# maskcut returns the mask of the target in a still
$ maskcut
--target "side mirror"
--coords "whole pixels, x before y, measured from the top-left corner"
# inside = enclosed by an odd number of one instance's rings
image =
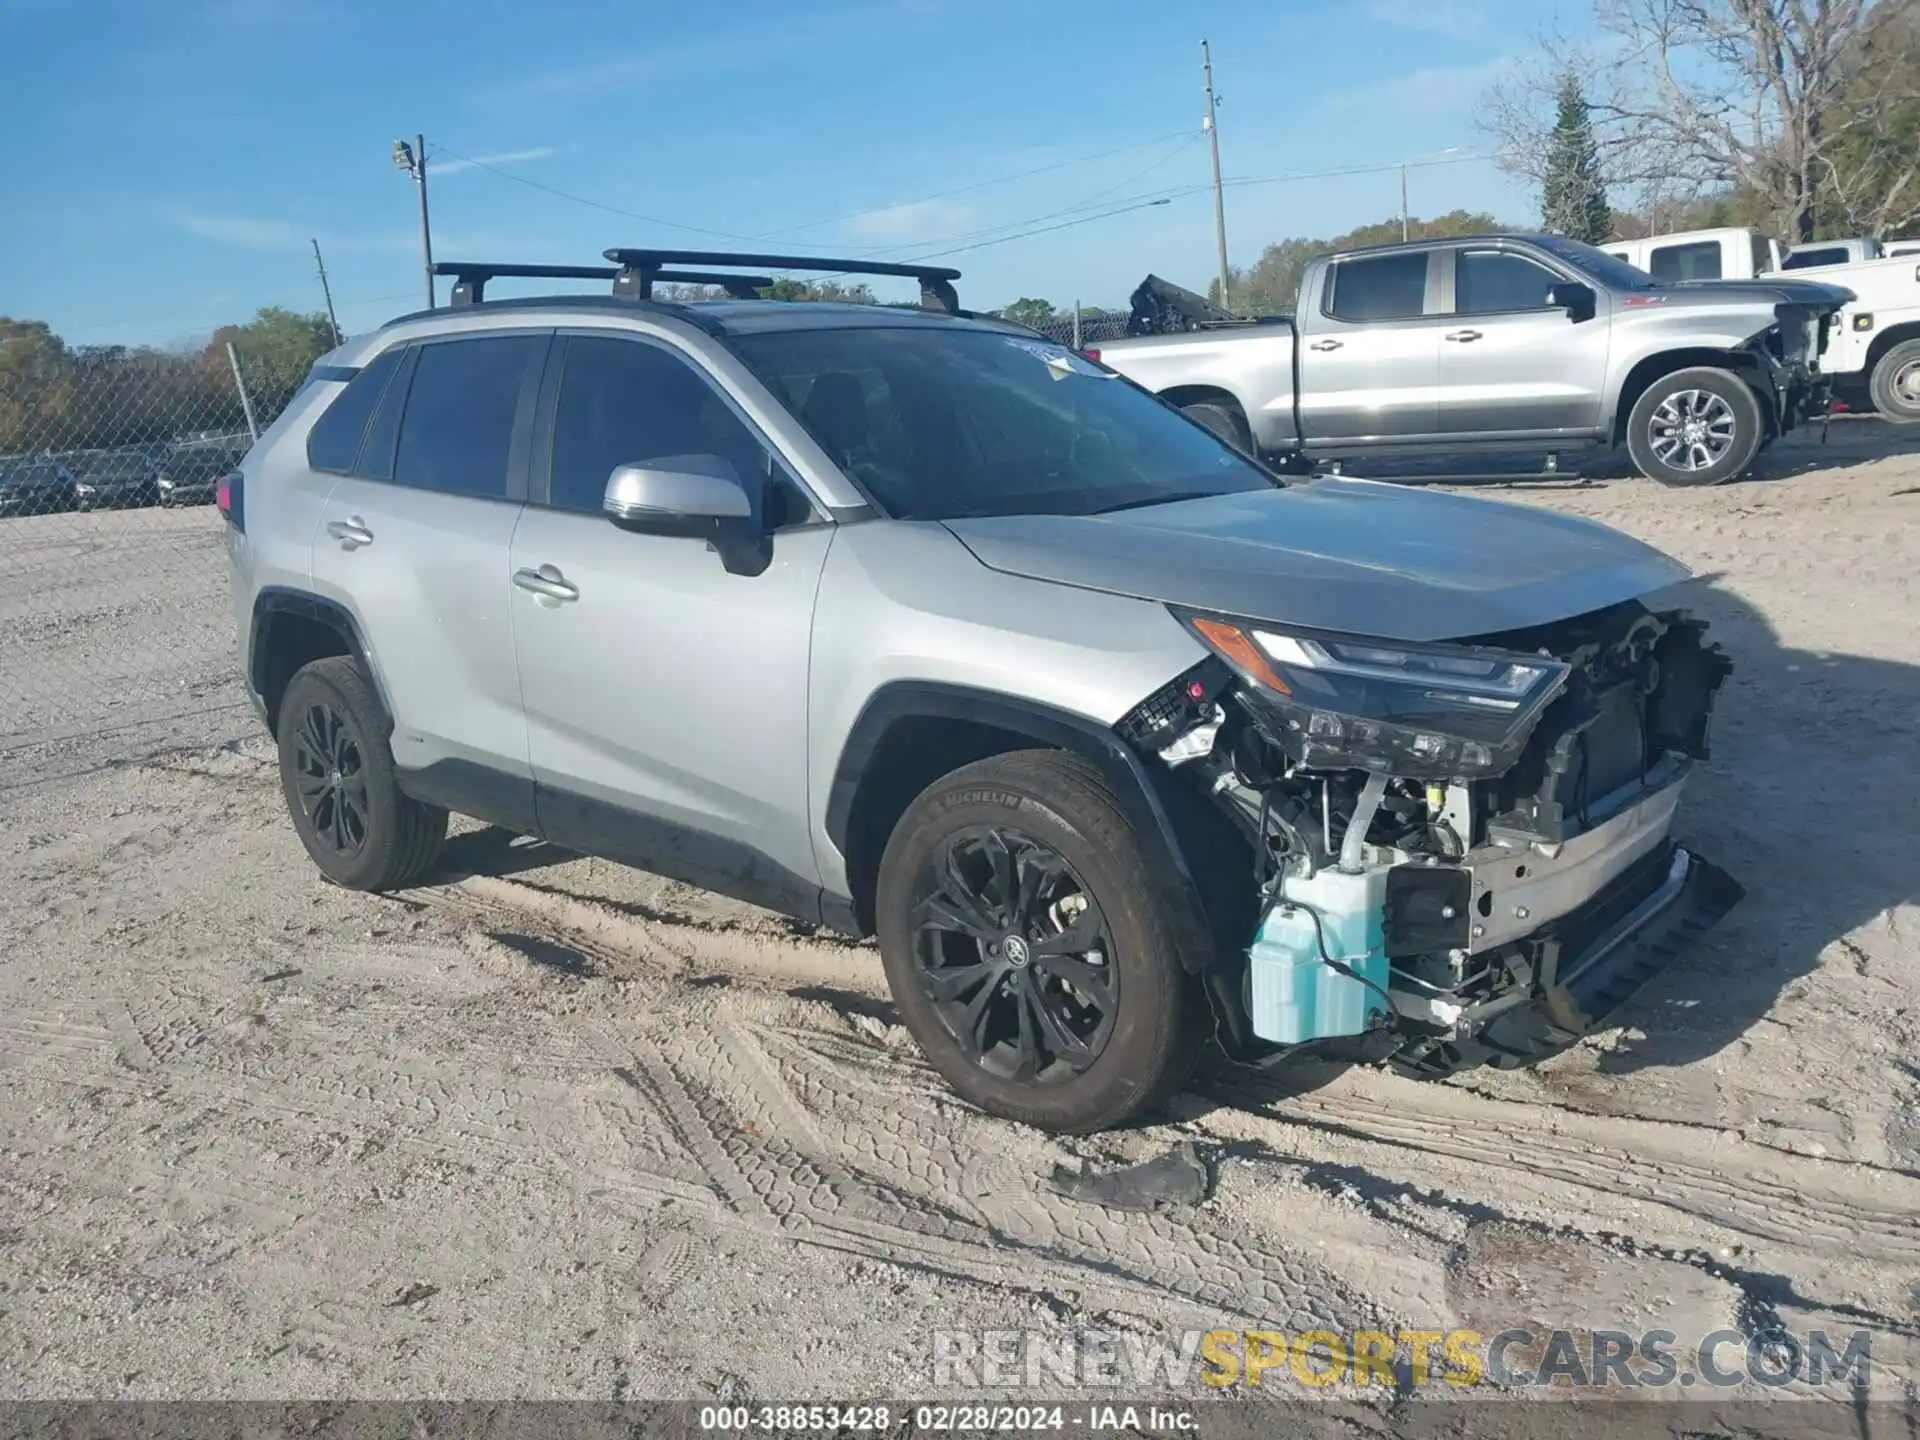
[[[732,464],[721,456],[702,454],[662,457],[640,464],[621,465],[612,472],[604,492],[603,509],[621,528],[662,533],[688,533],[689,523],[751,519],[752,503]]]
[[[1557,282],[1548,289],[1547,302],[1549,306],[1566,310],[1571,320],[1577,323],[1591,320],[1596,315],[1597,303],[1595,291],[1588,285],[1577,282]]]
[[[753,502],[733,465],[726,458],[708,453],[655,458],[643,464],[620,465],[611,473],[603,497],[603,510],[616,526],[633,532],[703,539],[718,553],[729,573],[758,575],[771,563],[771,541],[756,520]]]

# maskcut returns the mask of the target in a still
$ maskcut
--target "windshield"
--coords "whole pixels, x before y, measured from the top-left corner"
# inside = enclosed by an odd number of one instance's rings
[[[905,326],[774,332],[734,337],[736,351],[852,480],[895,519],[936,519],[1017,514],[1082,514],[1274,487],[1277,479],[1171,408],[1063,346],[1032,337],[957,327]]]
[[[122,478],[144,476],[152,467],[152,462],[145,456],[138,454],[119,453],[88,457],[83,462],[84,471],[89,477],[110,478]]]
[[[1650,274],[1595,247],[1566,237],[1549,235],[1534,237],[1536,244],[1614,290],[1644,290],[1657,288],[1659,282]]]

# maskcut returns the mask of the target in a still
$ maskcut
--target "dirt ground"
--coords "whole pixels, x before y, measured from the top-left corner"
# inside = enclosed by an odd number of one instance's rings
[[[508,1397],[850,1399],[933,1395],[935,1330],[1103,1331],[1165,1339],[1188,1329],[1513,1328],[1873,1332],[1873,1393],[1913,1397],[1920,1346],[1920,437],[1858,421],[1772,451],[1766,479],[1693,493],[1622,481],[1587,489],[1502,491],[1498,497],[1597,517],[1657,543],[1698,570],[1694,602],[1736,661],[1707,768],[1682,806],[1682,837],[1742,880],[1749,895],[1724,925],[1595,1037],[1540,1069],[1420,1085],[1367,1069],[1295,1080],[1210,1073],[1157,1124],[1068,1143],[973,1113],[951,1098],[892,1019],[875,953],[647,876],[468,826],[433,885],[382,899],[322,885],[286,824],[268,746],[236,703],[218,524],[208,511],[171,514],[43,521],[46,545],[13,540],[0,586],[0,698],[9,707],[0,776],[0,1396],[31,1397]],[[1052,1192],[1053,1166],[1144,1159],[1191,1140],[1215,1177],[1210,1199],[1154,1214],[1111,1212]],[[16,738],[59,707],[61,683],[190,714],[158,754],[135,763],[84,714],[49,744]]]

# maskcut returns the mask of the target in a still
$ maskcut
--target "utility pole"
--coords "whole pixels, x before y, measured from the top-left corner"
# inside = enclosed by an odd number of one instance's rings
[[[328,277],[317,238],[312,238],[311,243],[315,256],[319,279],[323,289],[328,317],[334,345],[337,346],[343,343],[344,337],[339,327],[331,295]]]
[[[1224,205],[1216,117],[1216,96],[1213,84],[1209,42],[1203,38],[1202,45],[1204,90],[1206,103],[1205,126],[1210,143],[1220,287],[1220,302],[1223,308],[1231,308],[1229,296],[1230,275],[1224,215]]]
[[[414,144],[399,140],[393,142],[391,152],[394,164],[417,182],[419,189],[421,232],[427,307],[430,311],[436,304],[427,192],[427,161],[424,135],[417,135]]]
[[[427,153],[423,134],[418,134],[416,138],[417,150],[417,179],[419,188],[420,212],[427,308],[432,310],[436,304],[428,205],[427,172]]]
[[[1404,243],[1410,238],[1409,225],[1407,164],[1403,161],[1400,165],[1400,186],[1402,239]]]

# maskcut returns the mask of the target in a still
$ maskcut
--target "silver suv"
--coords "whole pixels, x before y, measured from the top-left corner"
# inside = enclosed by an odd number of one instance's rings
[[[955,1090],[985,1109],[1054,1130],[1110,1127],[1164,1095],[1206,1039],[1245,1065],[1316,1054],[1390,1063],[1417,1076],[1542,1059],[1589,1030],[1739,896],[1738,886],[1669,835],[1728,663],[1695,621],[1646,598],[1688,573],[1659,552],[1598,525],[1533,509],[1342,479],[1284,480],[1104,366],[1014,325],[958,311],[950,271],[780,257],[609,251],[612,295],[485,302],[485,280],[538,267],[459,266],[454,308],[407,316],[332,353],[217,496],[230,525],[234,597],[249,689],[275,737],[292,823],[323,874],[349,888],[403,887],[431,876],[450,810],[877,940],[902,1019]],[[903,272],[922,281],[923,308],[650,299],[668,263]]]

